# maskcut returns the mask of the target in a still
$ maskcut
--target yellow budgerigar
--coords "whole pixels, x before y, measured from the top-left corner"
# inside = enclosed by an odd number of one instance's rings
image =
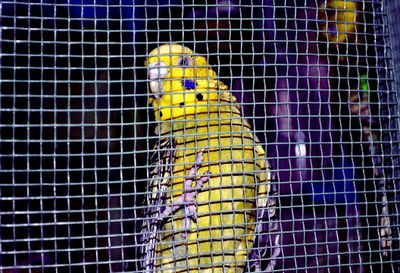
[[[358,18],[357,3],[356,1],[343,0],[329,0],[322,3],[319,8],[319,14],[321,35],[322,37],[326,36],[330,42],[339,43],[350,43],[349,39],[350,35],[356,31],[357,22]]]
[[[250,124],[241,116],[241,112],[234,96],[228,91],[228,87],[221,82],[204,57],[198,55],[188,48],[177,44],[165,44],[151,51],[146,61],[150,86],[150,105],[152,105],[157,123],[156,133],[159,138],[151,162],[154,167],[148,187],[147,209],[142,232],[142,252],[144,272],[242,272],[249,267],[249,258],[256,247],[254,243],[261,228],[260,211],[267,211],[267,219],[275,214],[274,202],[271,202],[271,177],[265,152],[253,133]],[[272,252],[267,270],[272,270],[280,250],[276,248]],[[274,238],[274,245],[278,245],[279,236]]]

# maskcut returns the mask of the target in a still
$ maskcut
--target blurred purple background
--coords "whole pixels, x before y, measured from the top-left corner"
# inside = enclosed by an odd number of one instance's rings
[[[265,146],[278,183],[283,253],[278,260],[277,269],[287,272],[321,272],[344,272],[381,271],[392,266],[388,263],[369,264],[383,258],[379,255],[370,255],[379,249],[377,225],[379,220],[376,216],[379,206],[375,202],[372,164],[359,115],[353,117],[348,103],[350,90],[358,90],[360,75],[368,75],[370,90],[377,90],[376,51],[371,23],[373,19],[372,4],[365,3],[357,35],[348,34],[349,44],[333,45],[318,31],[322,23],[315,9],[324,1],[289,0],[285,1],[255,0],[251,6],[232,0],[184,5],[179,0],[112,0],[47,0],[40,1],[6,1],[2,4],[1,63],[1,170],[0,229],[1,245],[0,266],[18,266],[37,265],[44,272],[116,272],[137,270],[137,243],[147,175],[146,160],[153,145],[144,139],[154,132],[148,123],[146,71],[143,67],[145,53],[165,42],[183,43],[207,57],[224,82],[231,87],[261,142]],[[379,115],[377,92],[370,93],[369,115]],[[28,272],[16,269],[4,272]],[[379,122],[373,127],[379,131]]]

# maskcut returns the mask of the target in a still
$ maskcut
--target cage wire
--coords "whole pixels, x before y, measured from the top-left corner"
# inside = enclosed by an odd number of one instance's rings
[[[263,0],[250,1],[232,0],[200,1],[156,0],[63,0],[19,1],[3,0],[0,4],[1,75],[0,114],[0,267],[2,272],[233,272],[308,272],[399,272],[399,160],[398,53],[398,4],[394,1],[364,0],[287,0],[283,1]],[[184,53],[189,62],[172,63],[180,53],[152,53],[158,59],[156,84],[162,84],[161,70],[174,71],[180,67],[184,73],[176,78],[182,89],[173,91],[188,97],[199,92],[197,73],[203,70],[191,61],[203,55],[207,60],[208,76],[202,78],[208,86],[200,97],[218,94],[217,102],[208,99],[208,117],[183,115],[186,123],[178,119],[160,122],[159,112],[190,111],[197,108],[188,104],[177,107],[166,98],[163,105],[154,104],[168,93],[154,92],[145,62],[151,51],[164,44],[182,44],[195,53]],[[193,186],[190,170],[203,174],[206,168],[211,172],[200,189]],[[186,191],[193,194],[193,200],[171,206]],[[267,199],[259,191],[270,179],[267,205],[260,205]],[[230,92],[237,102],[221,100],[222,92]],[[181,125],[179,133],[161,130]],[[219,79],[228,89],[220,87],[211,87]],[[266,160],[270,163],[270,171],[260,167]],[[195,163],[201,149],[205,149],[204,156]],[[163,89],[173,85],[165,78]],[[201,134],[200,122],[209,130]],[[275,217],[264,216],[275,209]]]

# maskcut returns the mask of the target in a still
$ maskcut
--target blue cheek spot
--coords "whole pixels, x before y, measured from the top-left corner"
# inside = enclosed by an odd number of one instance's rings
[[[192,80],[183,80],[182,82],[183,86],[187,89],[194,89],[196,85],[194,81]]]
[[[330,35],[335,36],[335,37],[338,36],[338,32],[336,27],[332,26],[331,26],[329,27],[328,28],[328,29],[330,33]]]

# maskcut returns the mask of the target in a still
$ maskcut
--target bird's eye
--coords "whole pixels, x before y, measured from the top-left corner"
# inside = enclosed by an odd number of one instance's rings
[[[178,65],[183,67],[187,67],[191,65],[191,59],[188,57],[183,57],[179,59],[178,64]]]

